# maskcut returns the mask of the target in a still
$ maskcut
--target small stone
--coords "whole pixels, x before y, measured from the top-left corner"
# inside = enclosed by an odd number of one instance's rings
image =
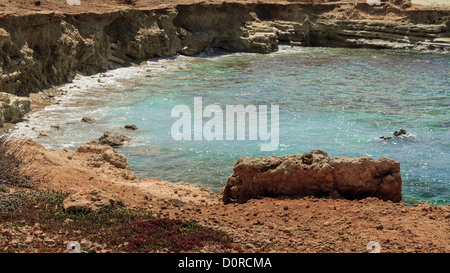
[[[262,225],[261,221],[260,220],[256,220],[253,224],[254,225]]]
[[[375,229],[380,230],[384,229],[383,225],[380,224],[375,227],[377,228]]]
[[[34,237],[30,236],[26,238],[25,243],[27,244],[31,244],[33,241]]]
[[[56,242],[52,239],[48,237],[45,237],[44,240],[44,242],[48,244],[52,244]]]
[[[324,226],[331,226],[331,222],[327,221],[325,223],[324,221]]]
[[[19,244],[18,240],[14,239],[10,242],[10,245],[16,248],[20,245]]]
[[[41,230],[37,230],[33,232],[35,233],[34,234],[38,236],[43,234],[43,231]]]
[[[82,122],[90,124],[97,122],[97,120],[89,117],[83,117],[81,120]]]

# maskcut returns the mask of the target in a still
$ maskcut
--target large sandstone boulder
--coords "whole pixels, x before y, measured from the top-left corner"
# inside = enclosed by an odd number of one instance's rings
[[[376,197],[383,200],[390,200],[398,203],[402,198],[401,188],[402,182],[400,171],[400,163],[387,158],[381,158],[377,160],[368,157],[354,158],[342,157],[330,158],[327,153],[319,150],[312,150],[311,152],[301,155],[272,156],[256,158],[248,157],[240,158],[235,165],[233,174],[229,178],[223,190],[223,201],[227,203],[233,201],[241,203],[253,198],[261,196],[305,196],[309,195],[341,197],[349,199],[359,199],[367,197]]]
[[[90,142],[77,148],[76,155],[83,155],[88,158],[85,159],[89,166],[99,167],[105,163],[108,163],[112,165],[117,168],[124,169],[128,169],[129,165],[126,157],[118,153],[118,151],[111,147],[107,145],[100,145],[95,142]]]
[[[0,92],[0,127],[6,122],[15,122],[19,120],[27,113],[31,110],[31,104],[30,100],[8,93]]]

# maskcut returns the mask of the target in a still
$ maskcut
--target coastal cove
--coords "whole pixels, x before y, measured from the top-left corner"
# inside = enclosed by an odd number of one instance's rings
[[[187,182],[203,186],[218,192],[222,189],[237,159],[244,156],[255,156],[301,154],[317,148],[324,150],[332,156],[391,158],[401,163],[404,203],[449,204],[448,170],[448,100],[447,83],[450,57],[446,54],[396,52],[387,50],[342,49],[281,46],[279,51],[269,54],[229,53],[217,50],[191,57],[177,56],[150,60],[142,66],[123,68],[92,76],[81,77],[60,88],[64,95],[55,98],[58,103],[32,114],[27,121],[18,124],[17,134],[32,137],[49,149],[75,151],[78,146],[98,138],[107,131],[123,134],[133,139],[129,144],[117,149],[128,158],[132,172],[142,178],[154,177],[173,182]],[[207,104],[225,105],[230,104],[280,104],[280,148],[272,152],[260,152],[261,141],[205,141],[177,141],[171,138],[171,127],[177,119],[171,117],[171,109],[178,104],[193,105],[194,96],[201,96]],[[379,136],[388,135],[403,127],[412,135],[383,141]],[[97,119],[95,124],[87,124],[80,121],[85,115]],[[131,131],[122,127],[127,124],[134,124],[140,129]]]

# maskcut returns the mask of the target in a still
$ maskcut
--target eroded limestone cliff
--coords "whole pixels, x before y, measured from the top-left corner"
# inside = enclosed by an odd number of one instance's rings
[[[192,55],[215,47],[233,51],[265,53],[276,51],[279,43],[289,43],[293,45],[319,46],[360,47],[422,50],[450,50],[450,9],[418,7],[406,5],[401,1],[394,1],[378,6],[370,6],[365,3],[326,3],[322,4],[304,3],[240,3],[236,2],[184,4],[162,9],[149,8],[129,9],[98,13],[94,12],[84,13],[39,12],[24,15],[6,14],[0,16],[0,91],[20,95],[25,95],[53,85],[70,81],[76,73],[91,74],[125,65],[152,57],[173,55],[177,53]]]

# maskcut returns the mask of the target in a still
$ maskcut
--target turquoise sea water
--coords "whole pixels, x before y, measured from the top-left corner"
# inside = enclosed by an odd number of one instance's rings
[[[37,139],[47,147],[75,149],[79,145],[99,137],[106,131],[118,132],[134,138],[130,145],[118,149],[127,156],[132,170],[140,177],[156,177],[175,182],[180,181],[198,184],[219,191],[224,185],[238,157],[293,154],[300,154],[315,149],[325,150],[331,157],[342,156],[354,157],[369,156],[374,158],[389,157],[401,163],[404,203],[425,202],[436,204],[450,204],[450,55],[427,53],[423,54],[361,49],[299,48],[282,47],[279,52],[266,55],[252,54],[228,54],[216,51],[194,57],[176,56],[170,58],[149,60],[148,64],[138,68],[127,68],[88,78],[84,77],[67,86],[68,95],[61,98],[61,103],[37,114],[18,128],[26,135],[41,131],[47,132],[49,136]],[[171,128],[176,119],[171,117],[172,107],[183,103],[193,109],[194,97],[203,97],[203,107],[214,103],[225,109],[225,105],[280,105],[280,141],[278,150],[263,153],[260,148],[261,141],[244,140],[238,141],[208,141],[204,140],[176,141],[172,139]],[[412,136],[382,141],[379,136],[389,136],[403,128]],[[99,119],[98,123],[89,125],[78,122],[84,115]],[[130,131],[120,128],[127,124],[135,124],[140,130]],[[50,130],[51,124],[59,124],[62,130]]]

